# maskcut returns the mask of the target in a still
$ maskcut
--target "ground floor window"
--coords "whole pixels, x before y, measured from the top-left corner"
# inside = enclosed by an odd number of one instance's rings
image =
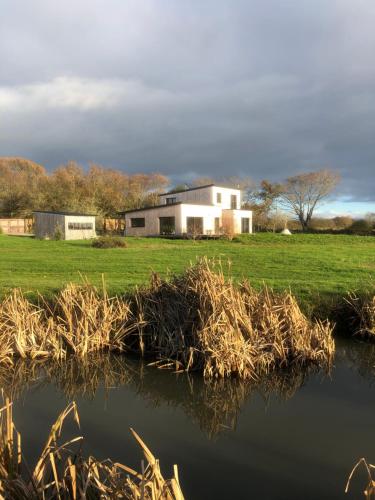
[[[130,219],[131,223],[131,227],[134,228],[144,228],[145,226],[145,218],[132,218]]]
[[[249,233],[250,231],[250,220],[251,219],[242,217],[241,220],[241,233]]]
[[[163,235],[170,235],[175,234],[175,217],[159,217],[160,234]]]
[[[219,217],[215,217],[215,225],[214,230],[216,235],[220,233],[220,219]]]
[[[202,235],[203,233],[203,217],[187,217],[186,225],[187,227],[187,233],[193,235]]]
[[[69,222],[68,225],[68,229],[71,230],[92,230],[93,228],[93,223],[89,223],[83,222],[85,223],[79,222]]]

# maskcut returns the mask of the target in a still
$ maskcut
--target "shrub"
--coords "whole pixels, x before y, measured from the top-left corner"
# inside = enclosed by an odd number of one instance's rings
[[[371,224],[369,220],[363,219],[359,219],[355,221],[354,221],[352,225],[349,228],[349,230],[352,234],[363,235],[371,234],[373,229]]]
[[[124,239],[120,237],[112,236],[102,236],[92,241],[92,247],[105,249],[112,248],[124,248],[128,247]]]
[[[53,235],[53,240],[59,241],[63,239],[64,236],[63,231],[60,225],[58,223],[55,227]]]
[[[3,230],[1,226],[0,227],[0,235],[3,234]]]

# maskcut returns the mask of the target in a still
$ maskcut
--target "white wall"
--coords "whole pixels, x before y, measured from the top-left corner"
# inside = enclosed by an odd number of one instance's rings
[[[218,207],[207,205],[194,205],[182,204],[181,207],[181,216],[182,220],[181,231],[183,233],[187,233],[187,217],[203,217],[203,233],[206,234],[212,233],[213,235],[215,231],[215,217],[221,217],[222,210]]]
[[[224,209],[231,209],[231,196],[234,195],[237,197],[237,209],[240,209],[241,205],[241,191],[237,189],[226,188],[222,188],[217,186],[212,186],[212,204],[219,206]],[[221,203],[217,203],[217,193],[221,193],[221,197],[222,199]]]
[[[65,239],[67,240],[88,239],[96,237],[95,222],[95,216],[91,216],[81,215],[78,216],[74,215],[65,215]],[[69,229],[69,223],[91,223],[93,228],[94,229]]]

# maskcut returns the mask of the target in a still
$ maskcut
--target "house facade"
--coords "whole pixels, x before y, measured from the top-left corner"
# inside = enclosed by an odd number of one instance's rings
[[[172,193],[166,193],[159,196],[160,204],[153,207],[133,210],[125,212],[125,235],[132,236],[157,236],[161,235],[192,236],[214,236],[226,234],[252,233],[252,211],[241,209],[241,190],[222,187],[211,184]]]
[[[34,211],[34,232],[36,238],[45,239],[55,239],[58,232],[59,234],[59,239],[69,240],[80,239],[88,239],[96,237],[95,222],[95,216],[86,214],[63,212],[56,212]]]

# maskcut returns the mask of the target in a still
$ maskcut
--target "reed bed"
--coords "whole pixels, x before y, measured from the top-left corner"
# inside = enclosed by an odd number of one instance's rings
[[[108,298],[104,286],[101,294],[95,287],[87,284],[81,286],[70,284],[55,296],[53,302],[46,302],[41,298],[39,305],[32,304],[19,289],[14,290],[0,305],[0,363],[11,363],[13,358],[17,357],[34,359],[51,357],[55,359],[64,359],[69,353],[81,357],[97,352],[106,351],[122,351],[125,345],[124,339],[135,326],[129,321],[131,314],[129,305],[126,301],[116,297]]]
[[[138,290],[133,300],[133,309],[138,329],[138,344],[143,354],[156,357],[159,367],[172,367],[178,370],[200,370],[205,376],[218,378],[236,376],[245,379],[254,379],[273,370],[297,365],[304,366],[309,364],[328,365],[334,356],[334,341],[332,337],[332,327],[328,322],[310,321],[304,316],[291,293],[277,294],[266,286],[260,291],[255,290],[246,281],[237,287],[231,279],[226,280],[221,266],[204,259],[186,269],[183,275],[164,280],[154,274],[149,287]]]
[[[258,292],[245,282],[238,286],[230,279],[226,280],[221,265],[204,259],[187,268],[182,275],[163,280],[154,274],[148,287],[139,289],[129,298],[108,297],[104,286],[101,292],[87,283],[81,286],[70,284],[49,303],[41,299],[39,305],[31,304],[20,290],[15,290],[0,305],[0,363],[11,364],[15,357],[35,359],[50,357],[59,361],[72,354],[81,359],[88,355],[102,351],[132,352],[153,359],[159,367],[202,372],[207,378],[220,378],[234,376],[244,379],[255,379],[274,370],[291,366],[326,365],[331,362],[334,352],[334,342],[332,338],[332,327],[328,322],[310,321],[303,315],[294,297],[288,292],[277,294],[267,287]]]
[[[50,498],[67,499],[89,499],[168,500],[183,500],[183,494],[179,482],[177,466],[175,464],[173,478],[165,480],[161,472],[159,462],[135,431],[131,429],[131,433],[143,452],[144,459],[140,473],[124,465],[110,460],[100,461],[91,456],[85,458],[82,453],[82,437],[78,436],[65,442],[61,442],[63,423],[71,415],[79,426],[79,419],[76,404],[72,403],[62,412],[51,429],[45,445],[33,470],[25,464],[22,452],[22,439],[14,424],[11,401],[5,397],[5,404],[0,410],[0,497],[5,499],[22,500],[30,499],[43,500]],[[77,450],[73,451],[74,446]]]

